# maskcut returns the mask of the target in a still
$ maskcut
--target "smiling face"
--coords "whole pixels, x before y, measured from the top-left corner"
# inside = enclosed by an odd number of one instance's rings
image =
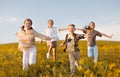
[[[53,20],[48,20],[48,28],[52,28],[54,23]]]
[[[94,31],[95,27],[95,23],[94,22],[90,22],[89,26],[91,30],[92,28]]]
[[[24,22],[24,25],[25,29],[30,29],[32,25],[32,21],[30,19],[26,19]]]
[[[68,24],[68,31],[73,34],[75,30],[75,25],[74,24],[70,24],[69,26]]]

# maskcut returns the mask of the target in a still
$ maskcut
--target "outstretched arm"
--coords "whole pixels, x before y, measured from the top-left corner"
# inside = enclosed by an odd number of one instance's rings
[[[102,33],[102,36],[104,36],[108,38],[112,39],[113,34],[109,36],[109,35]]]
[[[41,39],[41,40],[45,40],[48,41],[46,40],[51,40],[51,38],[43,34],[39,33],[34,30],[35,34],[35,36]]]
[[[59,28],[59,32],[60,31],[68,30],[68,28]]]
[[[76,30],[82,31],[84,30],[80,28],[76,28]]]

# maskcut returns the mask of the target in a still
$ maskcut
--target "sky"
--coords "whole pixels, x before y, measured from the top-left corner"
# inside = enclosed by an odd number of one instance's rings
[[[76,24],[74,25],[78,28],[83,28],[84,26],[89,24],[89,22],[94,21],[96,25],[96,27],[95,29],[99,31],[108,35],[114,34],[112,35],[114,35],[112,39],[109,39],[105,37],[99,38],[101,37],[97,37],[97,40],[103,40],[120,41],[120,0],[0,0],[0,44],[2,44],[18,42],[18,38],[15,36],[16,32],[19,32],[21,27],[23,24],[25,19],[28,18],[32,19],[33,23],[33,25],[32,25],[35,30],[40,33],[43,33],[44,31],[47,27],[47,22],[49,19],[53,19],[54,21],[54,27],[61,28],[66,28],[68,24]],[[64,31],[59,33],[58,32],[59,39],[64,39],[66,34],[68,33],[68,31]],[[76,33],[80,33],[81,34],[83,32],[76,31]],[[40,39],[35,39],[38,40]]]

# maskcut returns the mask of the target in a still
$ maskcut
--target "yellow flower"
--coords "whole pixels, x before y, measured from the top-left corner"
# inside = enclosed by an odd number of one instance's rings
[[[80,71],[84,70],[83,69],[82,66],[79,66],[78,69]]]
[[[50,68],[50,65],[46,65],[46,68]]]
[[[94,77],[96,76],[92,73],[91,72],[90,77]]]
[[[47,77],[51,77],[48,75],[44,76]]]
[[[116,77],[119,77],[120,75],[120,69],[116,69],[118,70],[115,70],[114,75],[115,73]]]
[[[117,64],[113,63],[109,66],[110,69],[114,69],[112,68],[116,67],[116,65]]]
[[[85,72],[85,74],[89,74],[91,72],[88,68]]]

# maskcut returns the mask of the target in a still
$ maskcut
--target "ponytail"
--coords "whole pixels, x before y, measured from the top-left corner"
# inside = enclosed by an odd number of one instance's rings
[[[26,31],[24,29],[24,24],[21,28],[22,31]],[[33,30],[32,26],[30,29]]]

